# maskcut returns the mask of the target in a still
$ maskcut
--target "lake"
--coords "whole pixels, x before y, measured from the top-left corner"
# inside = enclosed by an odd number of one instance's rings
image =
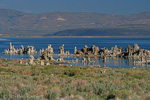
[[[95,45],[99,47],[100,48],[107,47],[110,51],[110,48],[115,46],[116,44],[119,48],[121,46],[123,49],[124,50],[128,44],[132,47],[135,43],[139,45],[142,49],[150,50],[150,38],[6,38],[9,40],[1,41],[0,42],[0,56],[4,57],[8,59],[22,59],[20,58],[28,59],[29,57],[29,55],[6,55],[1,53],[6,49],[9,48],[9,43],[12,42],[12,46],[13,44],[15,48],[20,48],[22,44],[26,49],[26,46],[34,46],[36,49],[38,51],[43,48],[47,48],[48,44],[51,44],[54,50],[54,54],[56,54],[58,53],[58,49],[63,43],[65,47],[64,46],[65,51],[68,50],[72,53],[74,52],[74,48],[76,45],[77,49],[80,49],[84,47],[84,45],[88,45],[86,46],[90,47],[93,45]],[[124,59],[107,59],[106,62],[102,62],[104,61],[100,58],[93,58],[92,60],[96,61],[88,64],[86,64],[83,66],[94,65],[99,65],[103,66],[104,65],[108,67],[114,68],[115,67],[129,68],[134,67],[139,67],[143,66],[146,67],[150,67],[150,65],[134,65],[132,60]],[[70,57],[65,57],[64,60],[73,60],[76,58]],[[82,63],[78,63],[76,64],[71,64],[74,65],[78,66],[82,66],[84,65]],[[40,56],[38,54],[34,54],[35,59],[36,58]],[[57,59],[59,57],[54,57],[54,59]],[[79,60],[82,60],[82,58],[79,58]]]

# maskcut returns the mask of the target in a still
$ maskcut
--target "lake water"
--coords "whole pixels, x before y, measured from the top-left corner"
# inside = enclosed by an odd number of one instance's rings
[[[150,38],[8,38],[8,40],[4,41],[0,41],[0,56],[4,57],[8,59],[18,59],[22,58],[27,59],[29,58],[29,55],[11,55],[13,56],[2,54],[2,53],[5,49],[9,48],[9,43],[12,42],[12,46],[13,44],[15,48],[20,48],[23,44],[26,49],[26,46],[34,46],[36,49],[38,51],[43,48],[47,48],[48,44],[51,44],[54,50],[54,54],[56,54],[58,53],[58,49],[63,43],[65,47],[65,51],[68,50],[72,53],[74,52],[74,48],[76,45],[77,49],[80,49],[84,47],[84,45],[88,45],[86,46],[90,47],[93,45],[95,45],[99,47],[100,48],[106,47],[109,49],[114,46],[117,45],[118,47],[122,46],[123,50],[125,49],[128,44],[132,46],[133,46],[134,43],[138,44],[142,49],[150,50]],[[125,68],[138,67],[144,66],[145,67],[150,67],[149,65],[134,65],[132,60],[124,59],[107,59],[106,62],[102,62],[104,61],[100,58],[94,58],[92,59],[96,62],[91,62],[89,65],[101,65],[101,66],[105,65],[105,66],[113,68],[114,67],[121,67]],[[67,58],[67,57],[63,59],[66,60],[74,60],[74,58],[72,57]],[[78,63],[76,64],[72,64],[78,66],[82,66],[82,63]],[[34,55],[35,59],[36,58],[40,56],[37,54]],[[54,57],[54,59],[57,59],[59,57]],[[79,60],[82,60],[82,58],[79,58]],[[85,66],[89,66],[86,63]]]

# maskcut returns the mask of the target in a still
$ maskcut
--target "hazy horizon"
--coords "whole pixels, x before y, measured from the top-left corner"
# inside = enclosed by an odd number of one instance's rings
[[[114,1],[106,0],[92,0],[94,1],[88,0],[82,0],[78,1],[72,0],[66,0],[62,1],[58,0],[35,0],[1,0],[0,3],[0,8],[5,9],[11,9],[24,12],[30,13],[34,13],[34,14],[38,13],[55,12],[90,12],[97,13],[114,14],[119,14],[117,15],[124,14],[132,14],[146,11],[150,11],[150,5],[149,7],[150,1],[150,0],[128,0],[124,1],[120,0],[112,0]]]

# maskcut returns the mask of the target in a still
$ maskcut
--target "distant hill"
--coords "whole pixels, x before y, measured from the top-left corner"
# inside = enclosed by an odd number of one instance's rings
[[[94,36],[109,35],[107,36],[116,35],[121,35],[134,33],[133,35],[139,34],[140,36],[143,33],[150,36],[149,34],[150,32],[150,12],[143,12],[135,14],[127,15],[114,15],[110,14],[92,13],[88,13],[68,12],[55,12],[51,13],[51,12],[47,13],[35,14],[26,13],[18,11],[7,9],[0,9],[0,36],[4,36],[4,37],[8,36],[12,37],[17,36],[23,36],[21,37],[28,36],[56,36],[82,36]]]
[[[53,34],[48,34],[43,36],[150,36],[150,26],[149,29],[141,28],[136,28],[132,26],[132,28],[130,27],[126,28],[122,26],[122,29],[121,27],[111,28],[93,28],[89,29],[91,28],[85,29],[81,28],[77,29],[70,29],[57,32]]]

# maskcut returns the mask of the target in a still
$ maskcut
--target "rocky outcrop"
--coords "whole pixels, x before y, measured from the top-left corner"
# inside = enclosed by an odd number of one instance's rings
[[[118,49],[117,45],[116,45],[109,50],[109,49],[105,47],[100,49],[100,51],[98,46],[93,45],[90,47],[89,48],[86,44],[81,50],[78,50],[75,46],[74,49],[74,53],[72,54],[71,55],[69,51],[64,51],[64,44],[60,46],[58,50],[58,54],[54,54],[53,49],[50,43],[47,48],[44,50],[45,49],[40,49],[40,52],[39,50],[40,57],[37,58],[38,61],[45,60],[47,61],[54,60],[53,57],[54,56],[58,56],[59,58],[55,61],[62,62],[67,62],[65,61],[64,61],[63,57],[74,56],[76,58],[74,62],[79,62],[77,58],[78,56],[83,58],[82,62],[84,63],[87,62],[91,62],[91,57],[101,57],[105,63],[108,56],[109,57],[126,58],[130,58],[142,63],[143,62],[150,62],[150,52],[149,50],[139,49],[141,48],[137,45],[139,44],[134,44],[132,48],[130,45],[127,45],[127,46],[123,52],[122,47],[119,47]],[[20,49],[15,49],[14,46],[13,47],[10,41],[9,48],[10,49],[5,49],[4,54],[32,54],[37,53],[36,48],[35,50],[33,46],[27,46],[27,48],[24,48],[24,47],[22,44]],[[31,55],[29,59],[29,64],[33,65],[34,64],[33,59],[34,61],[34,57]],[[21,59],[19,63],[22,64],[22,63]],[[40,64],[43,65],[43,64],[44,63]],[[49,65],[48,63],[47,65]]]
[[[74,54],[78,53],[77,52],[77,49],[75,45],[74,50]]]
[[[33,54],[37,53],[36,49],[34,49],[34,46],[27,46],[27,48],[22,52],[25,54]]]
[[[64,44],[60,46],[58,52],[58,54],[64,54]]]
[[[10,41],[9,48],[10,49],[5,49],[3,53],[6,54],[17,54],[18,50],[15,49],[13,45],[12,47],[12,43]]]
[[[28,64],[33,65],[35,65],[34,58],[34,56],[32,55],[30,55]]]
[[[85,62],[90,60],[86,60],[84,57],[87,57],[87,58],[95,56],[100,57],[104,60],[105,63],[107,57],[111,57],[124,58],[130,58],[134,60],[138,60],[138,62],[150,62],[150,52],[149,50],[139,49],[141,48],[137,45],[139,44],[134,44],[132,48],[130,45],[126,45],[128,46],[126,47],[124,52],[122,49],[122,47],[118,48],[116,44],[115,47],[111,47],[110,51],[107,47],[106,49],[106,47],[102,48],[99,50],[99,48],[94,45],[90,48],[86,45],[81,50],[77,50],[76,46],[74,49],[74,54],[75,56],[79,56],[83,57],[83,59],[82,62]]]
[[[48,46],[48,49],[47,47],[44,51],[44,49],[40,49],[39,54],[42,55],[46,49],[48,53],[49,54],[53,54],[53,49],[50,43]]]
[[[40,60],[48,60],[46,61],[50,60],[54,60],[53,57],[53,49],[51,45],[50,43],[48,46],[49,47],[44,50],[44,49],[41,50],[40,48],[40,52],[39,52],[41,56],[37,59]]]
[[[148,58],[150,57],[150,51],[142,49],[140,49],[140,47],[136,44],[134,44],[133,48],[129,45],[127,45],[127,46],[124,53],[124,57],[128,57],[141,58],[141,57]]]
[[[99,49],[99,47],[95,46],[94,44],[91,48],[92,54],[94,55],[98,55]]]
[[[85,44],[84,48],[80,49],[82,50],[77,50],[75,46],[74,53],[74,54],[82,56],[87,55],[85,56],[90,56],[95,55],[95,56],[99,54],[99,48],[98,47],[94,45],[90,48],[86,45]]]
[[[111,50],[107,50],[109,49],[105,47],[104,48],[100,48],[102,49],[99,51],[101,57],[122,57],[122,47],[118,48],[116,44],[115,47],[111,47]]]
[[[64,48],[64,44],[60,46],[58,50],[58,55],[56,56],[60,56],[58,57],[63,56],[63,57],[66,56],[71,56],[73,54],[70,54],[69,50],[65,51]],[[73,51],[75,52],[77,51]],[[76,50],[77,50],[77,49],[76,48]],[[75,54],[76,53],[74,53],[74,54]]]
[[[24,48],[24,46],[22,44],[20,49],[15,49],[13,44],[13,47],[11,42],[10,41],[9,48],[10,49],[5,49],[3,53],[6,54],[12,54],[10,55],[17,54],[33,54],[37,53],[36,49],[34,49],[34,46],[27,46],[27,48]]]
[[[23,64],[23,58],[19,60],[19,64]]]

